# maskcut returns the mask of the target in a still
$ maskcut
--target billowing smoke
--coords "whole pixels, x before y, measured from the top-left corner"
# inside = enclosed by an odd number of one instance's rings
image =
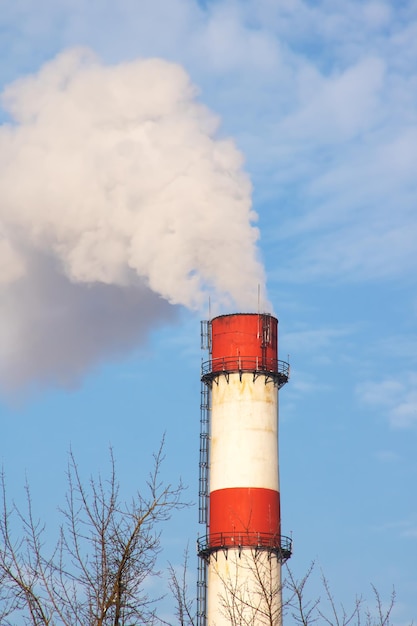
[[[231,140],[218,137],[218,119],[196,99],[196,91],[185,71],[178,65],[157,59],[140,60],[106,67],[88,50],[75,49],[65,52],[47,64],[35,75],[22,78],[5,88],[2,105],[10,120],[0,127],[0,385],[7,389],[33,383],[71,384],[91,365],[140,343],[152,327],[175,316],[176,304],[195,309],[207,304],[208,295],[224,309],[234,306],[248,310],[255,309],[258,285],[264,282],[263,269],[256,257],[257,230],[252,226],[251,185],[242,168],[242,157]]]

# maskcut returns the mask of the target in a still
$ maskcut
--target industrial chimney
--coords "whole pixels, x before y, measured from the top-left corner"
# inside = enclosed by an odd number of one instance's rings
[[[202,347],[209,351],[209,360],[202,364],[199,507],[200,523],[205,524],[205,535],[198,539],[199,568],[198,585],[198,626],[218,626],[247,623],[259,626],[266,624],[282,625],[281,565],[291,556],[291,539],[281,536],[278,448],[278,391],[289,379],[289,364],[278,360],[277,344],[278,320],[269,314],[243,314],[221,315],[202,325]]]

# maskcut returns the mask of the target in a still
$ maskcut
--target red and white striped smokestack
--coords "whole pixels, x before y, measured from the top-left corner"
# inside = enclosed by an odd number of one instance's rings
[[[281,625],[281,564],[291,555],[291,541],[281,536],[281,527],[278,452],[278,389],[288,381],[289,365],[278,360],[277,336],[278,320],[268,314],[234,314],[217,317],[207,324],[211,360],[203,364],[202,381],[207,391],[203,396],[202,443],[200,454],[200,518],[207,526],[206,536],[199,540],[199,626],[220,626],[233,623],[272,624]]]

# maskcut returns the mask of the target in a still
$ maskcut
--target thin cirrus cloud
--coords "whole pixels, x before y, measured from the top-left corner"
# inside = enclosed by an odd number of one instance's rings
[[[407,429],[417,427],[417,377],[415,373],[411,372],[398,378],[389,378],[379,381],[370,381],[359,384],[356,389],[356,392],[360,402],[364,405],[377,410],[382,410],[392,427],[398,429]]]

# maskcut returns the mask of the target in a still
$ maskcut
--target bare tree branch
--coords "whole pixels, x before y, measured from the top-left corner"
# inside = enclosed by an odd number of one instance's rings
[[[145,624],[150,625],[156,622],[156,603],[161,597],[150,597],[145,584],[148,579],[160,575],[156,568],[156,561],[161,548],[160,525],[168,520],[174,511],[186,505],[182,500],[184,488],[180,481],[175,487],[161,480],[161,467],[164,459],[163,442],[154,457],[154,464],[147,483],[147,492],[136,494],[129,504],[121,503],[113,453],[110,450],[110,472],[107,480],[91,478],[86,487],[81,477],[74,455],[70,451],[67,473],[68,488],[65,505],[60,511],[63,516],[63,522],[57,543],[48,556],[43,540],[45,528],[34,516],[30,490],[26,484],[26,510],[22,511],[13,504],[8,506],[4,474],[1,478],[2,504],[0,522],[0,614],[2,626],[10,623],[11,617],[20,615],[25,622],[34,626],[123,626]],[[16,521],[21,522],[22,532],[17,541],[11,537]]]
[[[287,576],[284,587],[289,593],[288,605],[291,609],[291,615],[297,625],[308,626],[316,622],[319,618],[318,607],[321,598],[305,600],[305,587],[310,578],[316,563],[312,562],[305,575],[299,580],[296,579],[292,571],[288,565],[286,567]]]
[[[356,624],[356,626],[360,626],[360,621],[361,607],[363,601],[361,597],[356,597],[352,611],[347,613],[343,604],[340,604],[340,614],[338,611],[336,603],[330,589],[329,583],[325,576],[322,573],[322,583],[325,591],[325,595],[330,606],[331,612],[330,617],[326,616],[320,609],[319,612],[320,615],[329,626],[347,626],[352,622]]]
[[[180,577],[171,563],[168,565],[169,585],[175,601],[175,614],[177,618],[179,626],[195,626],[196,622],[196,617],[194,608],[194,599],[190,599],[187,578],[189,556],[188,546],[184,552],[183,563]]]

